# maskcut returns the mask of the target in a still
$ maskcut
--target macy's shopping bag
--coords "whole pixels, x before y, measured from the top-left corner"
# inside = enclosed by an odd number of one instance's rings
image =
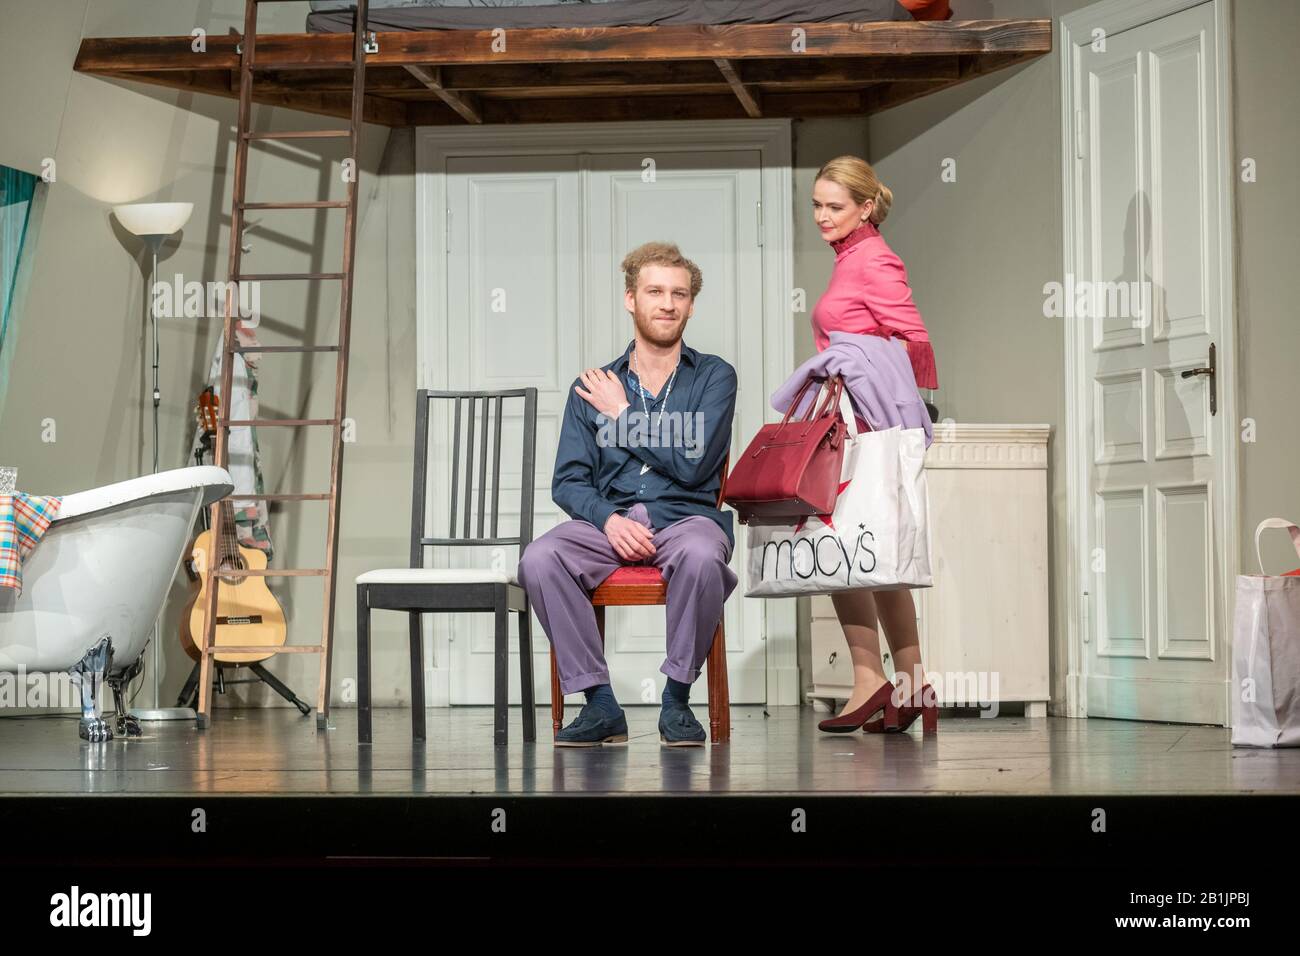
[[[851,435],[845,447],[839,491],[832,514],[811,516],[782,524],[750,524],[747,549],[748,596],[767,597],[819,594],[859,588],[886,589],[928,587],[932,585],[927,489],[924,468],[925,430],[899,427],[858,434],[846,395],[840,404]]]
[[[1261,521],[1254,536],[1261,575],[1241,575],[1237,579],[1232,668],[1232,745],[1268,747],[1300,747],[1300,570],[1277,576],[1264,574],[1259,546],[1261,531],[1270,528],[1287,528],[1300,555],[1300,527],[1285,519],[1272,518]]]

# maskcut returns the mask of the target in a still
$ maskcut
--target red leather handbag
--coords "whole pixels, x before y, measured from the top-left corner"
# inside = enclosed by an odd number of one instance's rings
[[[844,385],[840,375],[827,379],[809,378],[798,392],[780,423],[763,425],[750,443],[727,479],[725,501],[735,509],[742,524],[754,518],[780,520],[833,512],[839,485],[847,426],[840,414],[840,398]],[[792,421],[791,416],[812,383],[826,381],[827,385],[820,402],[811,402],[802,419]]]

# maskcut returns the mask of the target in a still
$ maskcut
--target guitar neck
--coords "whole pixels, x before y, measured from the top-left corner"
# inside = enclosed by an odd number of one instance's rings
[[[239,552],[233,506],[229,497],[225,497],[219,502],[221,521],[221,538],[216,542],[217,558],[217,566],[221,566],[227,559],[232,560],[238,558]]]

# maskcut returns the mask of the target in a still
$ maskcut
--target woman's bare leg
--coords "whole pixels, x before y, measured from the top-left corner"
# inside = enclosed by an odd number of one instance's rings
[[[909,701],[924,683],[924,671],[922,665],[914,602],[910,590],[901,589],[876,592],[875,598],[879,612],[880,623],[883,627],[892,656],[896,682],[899,686],[901,699]]]
[[[854,672],[854,690],[841,713],[847,713],[862,705],[886,680],[881,659],[879,625],[883,627],[893,658],[895,678],[900,688],[900,700],[909,700],[924,682],[924,674],[916,625],[915,606],[910,590],[902,590],[873,592],[864,589],[836,592],[830,596],[848,644]]]
[[[864,589],[831,593],[831,598],[848,645],[854,673],[854,686],[852,694],[841,713],[848,713],[863,705],[888,679],[883,670],[877,624],[876,604],[872,592]]]

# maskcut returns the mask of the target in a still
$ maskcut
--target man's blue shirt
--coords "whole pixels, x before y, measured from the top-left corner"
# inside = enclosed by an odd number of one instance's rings
[[[680,362],[670,397],[666,381],[655,398],[645,395],[646,418],[638,379],[629,369],[634,340],[620,357],[602,368],[614,372],[622,380],[629,405],[613,420],[599,412],[574,390],[584,383],[577,378],[570,387],[561,430],[552,483],[552,499],[571,517],[585,519],[601,530],[612,513],[624,513],[637,502],[643,502],[656,531],[690,515],[704,515],[717,523],[734,549],[733,513],[716,508],[722,462],[729,450],[737,387],[736,369],[719,356],[699,353],[682,342]],[[643,464],[651,468],[642,475]]]

